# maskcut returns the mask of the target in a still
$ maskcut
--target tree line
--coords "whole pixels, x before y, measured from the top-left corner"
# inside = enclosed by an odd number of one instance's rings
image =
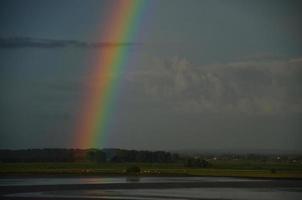
[[[162,151],[141,151],[135,150],[113,149],[49,149],[27,149],[25,150],[0,150],[0,162],[4,163],[13,162],[93,162],[102,163],[106,162],[117,163],[133,162],[152,163],[182,163],[188,167],[208,167],[208,162],[203,159],[190,157],[186,156],[187,157],[180,156],[179,154]]]

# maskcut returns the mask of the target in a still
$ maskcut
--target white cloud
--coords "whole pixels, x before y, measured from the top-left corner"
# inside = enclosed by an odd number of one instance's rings
[[[141,89],[147,97],[170,103],[172,109],[184,112],[212,112],[216,113],[225,112],[235,112],[251,114],[259,114],[297,112],[302,112],[302,106],[302,71],[301,58],[295,58],[287,60],[277,59],[261,59],[197,66],[191,64],[188,60],[176,57],[170,60],[155,59],[147,65],[143,66],[139,70],[129,74],[129,80],[136,83],[142,87]]]

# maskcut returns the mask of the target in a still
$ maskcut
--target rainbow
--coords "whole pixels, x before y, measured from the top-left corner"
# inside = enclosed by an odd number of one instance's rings
[[[119,82],[129,60],[129,47],[128,43],[133,41],[137,35],[139,26],[146,4],[146,0],[118,0],[110,2],[112,3],[108,11],[109,14],[106,18],[105,30],[102,30],[102,34],[101,41],[107,43],[107,47],[100,50],[99,58],[97,64],[89,73],[89,83],[92,87],[89,89],[89,93],[85,95],[82,108],[79,115],[81,119],[77,122],[76,131],[76,137],[75,146],[78,148],[89,148],[100,147],[104,144],[104,139],[100,138],[107,134],[109,124],[111,120],[114,108],[114,104],[118,91]],[[113,45],[118,43],[121,45]]]

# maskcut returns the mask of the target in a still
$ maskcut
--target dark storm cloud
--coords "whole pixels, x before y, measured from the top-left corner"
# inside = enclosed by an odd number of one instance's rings
[[[113,47],[128,46],[132,46],[141,45],[138,43],[118,43],[106,42],[86,42],[74,40],[61,40],[49,39],[41,38],[21,37],[12,37],[8,38],[0,38],[0,48],[64,48],[68,47],[83,48],[100,48]]]

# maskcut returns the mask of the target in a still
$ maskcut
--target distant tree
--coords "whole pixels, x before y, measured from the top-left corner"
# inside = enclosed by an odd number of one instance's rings
[[[97,163],[106,162],[106,154],[103,152],[99,150],[91,149],[93,150],[88,150],[87,155],[86,153],[87,157],[87,160],[94,162],[99,162]]]
[[[85,162],[89,161],[94,162],[132,162],[161,163],[182,162],[183,158],[182,158],[177,154],[172,154],[168,152],[160,151],[140,151],[134,150],[112,149],[105,149],[103,150],[95,149],[46,149],[28,149],[24,150],[0,150],[0,162]]]

